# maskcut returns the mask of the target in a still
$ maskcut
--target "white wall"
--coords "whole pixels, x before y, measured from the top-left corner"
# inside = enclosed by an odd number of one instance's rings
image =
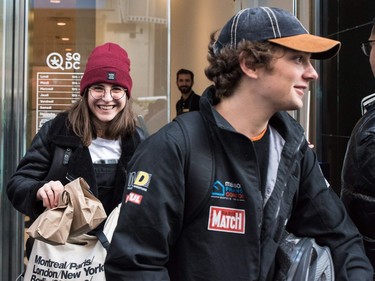
[[[181,68],[191,69],[195,75],[195,83],[193,88],[197,94],[202,94],[205,88],[210,85],[210,81],[205,77],[204,70],[207,65],[207,48],[211,32],[219,29],[234,15],[236,7],[235,1],[229,0],[171,0],[171,75],[170,79],[171,83],[171,120],[176,116],[175,104],[180,97],[180,93],[176,85],[176,72]]]

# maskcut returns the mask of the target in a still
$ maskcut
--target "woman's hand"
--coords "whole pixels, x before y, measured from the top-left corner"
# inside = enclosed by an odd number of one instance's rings
[[[50,181],[42,186],[37,192],[36,196],[38,201],[43,201],[43,206],[49,209],[53,208],[58,206],[58,202],[61,195],[64,189],[64,187],[60,181]]]

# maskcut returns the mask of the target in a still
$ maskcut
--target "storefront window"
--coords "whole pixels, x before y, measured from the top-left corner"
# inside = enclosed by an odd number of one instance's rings
[[[29,140],[33,137],[39,128],[48,120],[80,98],[79,89],[79,83],[85,68],[86,61],[93,48],[106,42],[114,42],[126,49],[131,60],[131,74],[133,81],[132,97],[134,109],[139,118],[139,125],[144,126],[151,132],[155,131],[167,122],[168,79],[167,75],[168,61],[168,0],[93,0],[87,1],[35,0],[30,2],[29,15],[28,73],[30,82],[28,86],[29,99],[28,124]]]

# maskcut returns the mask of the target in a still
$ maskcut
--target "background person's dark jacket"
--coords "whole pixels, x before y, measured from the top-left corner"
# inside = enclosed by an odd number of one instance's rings
[[[198,95],[193,91],[192,91],[188,98],[185,100],[184,101],[182,97],[177,101],[176,105],[176,109],[177,115],[181,115],[181,114],[193,111],[195,111],[199,110],[200,96]]]
[[[375,106],[373,105],[357,123],[352,132],[347,148],[346,154],[344,160],[342,172],[342,184],[341,197],[348,211],[350,216],[358,228],[363,237],[366,253],[375,268]]]

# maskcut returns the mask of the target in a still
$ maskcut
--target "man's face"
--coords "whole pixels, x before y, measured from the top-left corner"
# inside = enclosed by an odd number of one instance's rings
[[[252,88],[252,95],[257,97],[259,103],[265,110],[269,110],[269,113],[273,114],[278,111],[294,110],[299,109],[303,106],[303,97],[308,92],[310,83],[318,78],[318,74],[311,63],[311,54],[303,52],[296,51],[289,49],[281,49],[281,48],[274,52],[274,58],[272,62],[272,70],[270,70],[263,68],[256,69],[253,74],[256,79],[253,79]]]
[[[370,53],[369,60],[374,77],[375,77],[375,42],[372,42],[372,48]],[[374,26],[370,37],[369,40],[375,40],[375,26]]]
[[[188,74],[179,74],[177,78],[177,86],[181,93],[184,94],[188,94],[192,90],[193,82],[190,75]]]

